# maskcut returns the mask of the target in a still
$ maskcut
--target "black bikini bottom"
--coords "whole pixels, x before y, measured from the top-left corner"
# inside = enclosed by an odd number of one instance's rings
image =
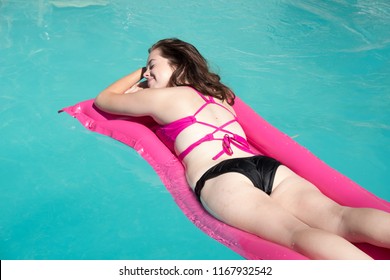
[[[275,174],[277,169],[281,164],[280,162],[272,158],[265,156],[260,155],[256,156],[243,158],[235,158],[226,160],[219,163],[212,167],[207,171],[201,177],[196,184],[194,191],[199,200],[200,198],[201,191],[204,186],[205,182],[210,179],[214,178],[225,173],[233,172],[237,172],[242,174],[249,178],[252,182],[254,186],[260,189],[269,195],[271,194]]]

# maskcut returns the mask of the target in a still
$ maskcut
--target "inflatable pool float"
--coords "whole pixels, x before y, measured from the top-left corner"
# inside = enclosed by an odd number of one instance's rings
[[[251,234],[225,224],[215,219],[205,211],[186,182],[184,169],[181,163],[177,158],[159,139],[152,130],[156,125],[152,118],[146,117],[128,117],[113,115],[103,112],[93,105],[94,100],[87,100],[61,110],[78,119],[87,129],[113,138],[133,148],[151,165],[173,197],[176,203],[188,218],[205,233],[247,259],[265,259],[269,260],[288,259],[307,259],[306,257],[290,249],[268,241]],[[357,207],[371,207],[390,212],[390,203],[377,197],[334,169],[330,167],[297,142],[268,123],[240,99],[236,98],[234,107],[239,121],[243,127],[252,148],[262,154],[274,157],[303,177],[315,184],[324,194],[343,205]],[[366,244],[355,244],[375,259],[390,259],[390,249],[381,248]]]

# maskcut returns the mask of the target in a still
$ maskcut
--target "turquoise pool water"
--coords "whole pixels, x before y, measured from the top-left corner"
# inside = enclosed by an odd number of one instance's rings
[[[297,140],[326,162],[383,199],[390,200],[389,182],[390,134],[390,3],[386,0],[300,1],[296,0],[266,1],[163,1],[88,0],[69,1],[51,0],[0,0],[0,212],[0,259],[242,259],[206,235],[189,222],[175,204],[155,173],[133,150],[106,137],[88,132],[75,120],[65,115],[58,115],[57,110],[85,99],[92,98],[111,82],[145,63],[148,47],[158,39],[175,36],[193,43],[208,58],[211,65],[236,92],[270,122]]]

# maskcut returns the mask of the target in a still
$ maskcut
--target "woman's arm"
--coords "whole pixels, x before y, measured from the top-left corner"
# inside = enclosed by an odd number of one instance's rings
[[[100,93],[98,97],[107,93],[112,93],[121,94],[125,93],[125,91],[132,87],[136,84],[143,78],[143,74],[145,70],[145,68],[140,68],[133,72],[118,80],[105,89]]]
[[[177,87],[153,89],[148,88],[146,82],[140,82],[143,72],[142,68],[120,79],[102,91],[95,99],[94,104],[100,109],[106,112],[119,115],[140,116],[148,116],[157,117],[165,114],[168,110],[171,98],[173,92],[179,89]]]
[[[102,110],[110,113],[130,115],[142,115],[147,114],[145,106],[147,103],[142,101],[138,94],[135,94],[145,87],[144,83],[139,84],[139,81],[143,78],[143,74],[146,68],[140,68],[130,74],[123,77],[112,84],[102,91],[95,99],[94,103],[98,108]]]

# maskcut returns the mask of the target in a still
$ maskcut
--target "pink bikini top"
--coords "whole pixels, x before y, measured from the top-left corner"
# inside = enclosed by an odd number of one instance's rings
[[[194,148],[207,141],[222,141],[222,150],[211,159],[215,160],[225,153],[232,156],[233,152],[231,145],[235,146],[246,152],[253,153],[250,149],[250,147],[246,139],[225,129],[225,127],[237,121],[236,116],[222,104],[215,102],[214,98],[210,96],[205,96],[196,90],[194,89],[203,99],[206,102],[196,111],[194,115],[185,117],[177,120],[165,125],[158,127],[156,131],[157,135],[164,144],[173,151],[174,149],[174,142],[178,135],[186,128],[196,123],[199,124],[214,128],[215,130],[201,138],[189,146],[177,156],[182,161]],[[214,104],[219,106],[230,112],[233,116],[233,119],[220,126],[216,126],[205,122],[199,121],[196,118],[197,114],[210,104]],[[225,133],[224,138],[217,138],[213,135],[220,131]]]

